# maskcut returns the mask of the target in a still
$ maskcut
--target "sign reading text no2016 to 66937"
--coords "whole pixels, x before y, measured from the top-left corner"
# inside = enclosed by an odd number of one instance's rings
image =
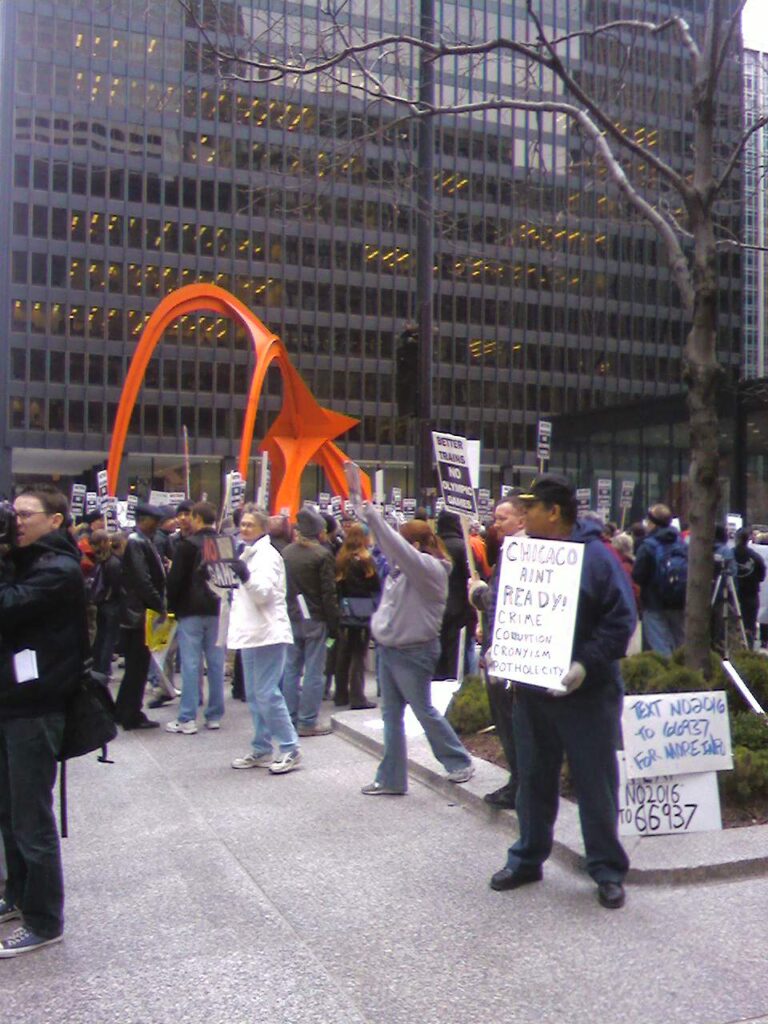
[[[491,650],[491,674],[501,678],[552,689],[560,689],[560,680],[570,667],[584,549],[582,544],[569,541],[536,539],[525,537],[505,538],[502,550],[498,592]]]
[[[433,432],[432,436],[440,484],[446,510],[461,515],[477,517],[477,509],[474,490],[472,484],[467,438],[449,434]]]
[[[724,691],[705,691],[670,694],[651,694],[624,697],[622,724],[628,778],[650,777],[732,769],[733,765],[729,722],[726,698]]]
[[[627,779],[624,752],[618,752],[619,772],[619,833],[628,837],[632,835],[648,836],[719,830],[722,825],[716,772]]]

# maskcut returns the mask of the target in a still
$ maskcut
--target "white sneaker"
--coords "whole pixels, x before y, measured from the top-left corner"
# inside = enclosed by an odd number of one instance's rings
[[[264,768],[269,768],[274,762],[273,754],[269,753],[258,755],[252,753],[243,757],[239,757],[234,759],[231,764],[232,768],[237,769]]]
[[[301,761],[301,752],[297,747],[292,750],[282,753],[278,759],[270,766],[269,770],[271,774],[282,774],[287,773],[297,768]]]
[[[205,727],[210,730],[219,730],[221,727],[221,720],[206,720]]]
[[[474,765],[470,764],[467,767],[455,770],[447,774],[448,781],[458,784],[465,783],[471,779],[475,772]]]
[[[199,731],[196,724],[193,720],[182,722],[176,720],[166,723],[165,731],[172,733],[179,733],[189,735],[195,734]]]

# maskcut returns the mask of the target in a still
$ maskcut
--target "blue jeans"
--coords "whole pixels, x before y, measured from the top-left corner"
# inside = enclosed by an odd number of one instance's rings
[[[405,706],[410,705],[423,729],[435,757],[448,772],[471,766],[471,759],[450,725],[431,704],[431,687],[432,675],[440,653],[440,640],[398,648],[379,646],[379,664],[384,732],[384,756],[377,770],[376,780],[386,788],[402,792],[407,791],[407,751],[404,724]]]
[[[0,720],[0,832],[4,844],[7,872],[5,899],[21,910],[24,924],[42,938],[54,938],[63,932],[63,879],[58,829],[53,807],[53,789],[57,772],[57,758],[64,727],[64,713],[50,713],[38,717]]]
[[[244,689],[254,725],[253,751],[257,756],[273,752],[272,741],[278,744],[281,754],[290,751],[298,747],[298,737],[290,718],[283,694],[280,688],[284,674],[288,644],[279,643],[257,647],[241,649]]]
[[[178,620],[177,633],[181,658],[182,691],[178,715],[179,722],[192,721],[196,719],[200,696],[199,684],[204,654],[208,675],[208,701],[205,713],[206,721],[218,721],[224,716],[224,673],[225,651],[223,647],[217,647],[218,616],[187,616]]]
[[[675,609],[653,610],[645,609],[642,616],[643,642],[644,648],[669,656],[684,643],[684,611]]]
[[[578,804],[588,872],[598,884],[607,881],[622,882],[628,870],[629,862],[618,835],[618,769],[616,752],[619,740],[622,697],[619,691],[605,689],[563,698],[553,698],[519,685],[515,693],[513,723],[519,776],[516,803],[520,835],[508,853],[507,868],[540,866],[550,856],[559,801],[560,772],[564,753],[567,757]]]
[[[292,722],[303,728],[311,728],[316,724],[323,697],[327,631],[327,624],[317,621],[309,621],[293,626],[294,643],[288,647],[283,689],[285,700]]]

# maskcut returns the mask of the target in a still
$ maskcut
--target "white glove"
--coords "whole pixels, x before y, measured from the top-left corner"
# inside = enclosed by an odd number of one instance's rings
[[[561,679],[561,685],[564,689],[552,689],[547,691],[551,696],[558,697],[563,697],[572,693],[582,685],[586,676],[586,668],[580,663],[574,660],[571,664],[569,669]]]

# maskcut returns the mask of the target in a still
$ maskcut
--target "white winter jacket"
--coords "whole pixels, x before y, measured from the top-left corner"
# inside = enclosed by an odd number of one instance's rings
[[[283,559],[271,543],[269,536],[265,534],[252,545],[244,549],[240,556],[247,564],[250,575],[248,582],[239,586],[234,592],[228,628],[228,647],[233,650],[294,642],[286,605],[286,579]]]

